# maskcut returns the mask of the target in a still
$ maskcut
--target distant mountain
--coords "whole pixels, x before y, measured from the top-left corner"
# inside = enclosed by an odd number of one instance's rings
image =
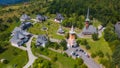
[[[0,0],[0,5],[7,5],[19,3],[29,1],[27,0]]]

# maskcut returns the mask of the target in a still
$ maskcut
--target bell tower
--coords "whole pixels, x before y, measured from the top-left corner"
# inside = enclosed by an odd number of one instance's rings
[[[87,29],[89,26],[90,21],[89,16],[89,9],[88,7],[86,19],[85,20],[85,25]]]
[[[76,46],[75,35],[76,34],[72,25],[70,32],[69,30],[69,37],[67,42],[67,46],[68,48]]]

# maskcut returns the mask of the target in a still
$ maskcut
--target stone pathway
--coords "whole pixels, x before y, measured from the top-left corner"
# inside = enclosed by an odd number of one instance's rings
[[[45,59],[50,60],[52,59],[44,55],[36,53],[36,55]]]
[[[33,38],[33,35],[27,43],[26,42],[28,56],[29,61],[28,62],[23,68],[27,68],[31,66],[37,58],[38,57],[34,56],[31,50],[31,42]]]

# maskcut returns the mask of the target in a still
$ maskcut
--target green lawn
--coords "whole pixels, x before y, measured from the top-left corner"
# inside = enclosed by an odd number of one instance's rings
[[[63,54],[54,52],[46,48],[42,51],[41,52],[39,48],[36,48],[32,47],[32,50],[35,55],[35,53],[42,54],[51,58],[55,55],[57,56],[57,61],[56,62],[52,62],[52,68],[74,68],[74,66],[76,62],[75,60],[69,57],[64,56]]]
[[[31,32],[29,33],[38,34],[36,35],[43,34],[48,34],[49,37],[57,39],[64,39],[64,35],[59,35],[58,36],[57,31],[59,28],[60,24],[56,22],[54,22],[54,19],[48,19],[48,20],[44,22],[45,27],[49,28],[48,29],[47,31],[42,31],[41,28],[43,27],[43,23],[37,23],[27,31]],[[63,27],[63,28],[66,34],[67,33],[68,33],[70,29],[71,28],[67,28]],[[79,29],[75,29],[75,31],[80,32],[80,30]]]
[[[0,63],[0,68],[13,68],[14,64],[17,64],[17,68],[21,68],[26,64],[28,60],[26,51],[21,50],[17,48],[10,46],[5,47],[7,48],[4,52],[0,54],[0,59],[4,59],[8,60],[8,64]]]
[[[102,51],[104,54],[104,58],[107,59],[108,59],[107,55],[112,55],[112,51],[109,46],[109,44],[105,41],[103,37],[102,37],[97,41],[93,41],[93,40],[89,38],[90,39],[86,39],[88,42],[91,48],[90,50],[85,50],[90,54],[95,53],[99,51]],[[100,63],[99,62],[99,59],[101,59],[97,57],[95,58],[94,58],[96,62]],[[84,45],[79,46],[84,49],[86,49]]]

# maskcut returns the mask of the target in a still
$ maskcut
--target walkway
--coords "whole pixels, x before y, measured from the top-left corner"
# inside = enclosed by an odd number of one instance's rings
[[[50,50],[58,53],[62,53],[64,51],[58,50],[56,50],[52,48],[47,48],[50,49]]]
[[[52,59],[44,55],[36,53],[36,55],[45,59],[50,60]]]
[[[31,42],[33,38],[33,35],[27,43],[26,42],[28,56],[29,60],[28,63],[22,68],[27,68],[31,66],[37,58],[37,57],[34,56],[31,50]]]

